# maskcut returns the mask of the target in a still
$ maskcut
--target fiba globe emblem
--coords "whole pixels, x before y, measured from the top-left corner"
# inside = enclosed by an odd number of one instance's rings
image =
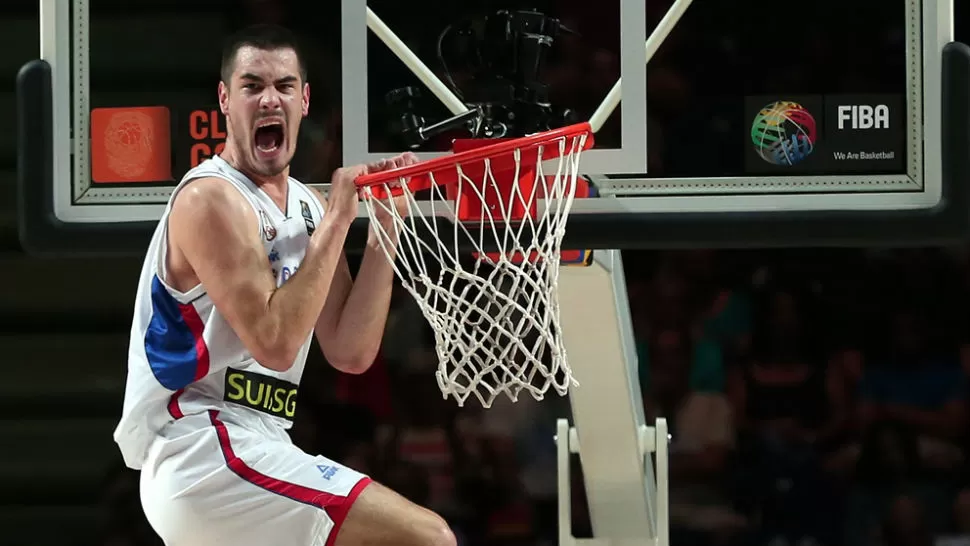
[[[763,160],[773,165],[790,166],[801,162],[813,152],[816,139],[816,121],[810,112],[798,103],[790,101],[777,101],[763,107],[756,115],[751,126],[750,135],[754,150]]]

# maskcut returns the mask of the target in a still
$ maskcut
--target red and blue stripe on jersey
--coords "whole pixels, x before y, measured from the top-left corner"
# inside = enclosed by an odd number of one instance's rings
[[[153,374],[162,386],[173,391],[179,391],[193,382],[205,377],[209,370],[209,351],[203,336],[204,322],[193,305],[180,303],[170,294],[156,275],[152,280],[151,289],[152,316],[145,335],[145,353]]]

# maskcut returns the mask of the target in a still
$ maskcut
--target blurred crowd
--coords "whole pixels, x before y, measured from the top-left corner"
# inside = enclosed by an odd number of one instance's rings
[[[731,251],[629,252],[624,255],[638,347],[639,375],[646,415],[666,417],[671,428],[670,503],[674,546],[970,546],[970,469],[967,458],[967,378],[970,373],[970,266],[965,249],[860,250]],[[408,293],[396,292],[381,355],[366,374],[351,377],[331,370],[317,351],[311,351],[292,434],[296,444],[366,472],[416,502],[439,512],[452,524],[462,546],[553,546],[557,539],[554,419],[570,415],[566,399],[500,404],[486,411],[442,400],[433,376],[436,363],[431,332]],[[691,10],[650,65],[650,176],[737,175],[744,130],[739,97],[796,89],[805,92],[899,92],[903,89],[901,21],[903,10],[866,9],[867,24],[830,15],[843,9],[835,0],[799,5],[798,49],[765,46],[763,32],[739,32],[755,19],[762,28],[788,28],[792,14],[767,2],[709,3]],[[339,17],[300,19],[302,0],[245,0],[235,23],[280,22],[311,38],[307,44],[315,105],[305,126],[293,173],[310,182],[326,180],[341,158],[340,142]],[[560,101],[591,111],[619,75],[611,18],[596,3],[561,0],[565,23],[583,29],[584,46],[564,39],[568,60],[546,74]],[[137,475],[118,464],[107,476],[102,493],[104,546],[160,545],[140,511]],[[580,468],[573,474],[574,535],[590,536]],[[408,3],[369,1],[396,30],[416,12]],[[618,124],[610,123],[596,137],[604,145],[619,140]],[[652,27],[671,2],[647,3]],[[410,41],[412,47],[434,48],[437,32],[422,32],[422,44]],[[397,82],[404,69],[389,63],[385,79]],[[379,104],[387,87],[369,90],[371,104]]]
[[[646,415],[666,417],[671,429],[670,503],[674,546],[745,545],[945,546],[970,544],[970,475],[967,457],[967,375],[970,371],[970,339],[965,309],[970,300],[968,254],[960,250],[847,250],[630,252],[624,255],[639,356],[639,374]],[[409,294],[396,292],[381,356],[367,373],[354,377],[331,370],[318,354],[309,361],[292,435],[296,444],[367,472],[415,502],[439,511],[454,527],[463,546],[535,546],[556,544],[555,418],[568,416],[568,401],[554,396],[542,402],[500,403],[488,411],[442,399],[432,373],[437,365],[431,332]],[[119,470],[104,491],[111,546],[157,544],[139,511],[136,474]],[[574,534],[589,536],[580,469],[574,474]]]
[[[676,544],[926,545],[970,543],[970,493],[966,460],[967,376],[970,366],[966,307],[970,293],[970,276],[964,252],[936,250],[878,251],[721,252],[695,251],[653,256],[645,270],[631,271],[632,302],[640,346],[640,375],[647,414],[671,420],[671,515]]]

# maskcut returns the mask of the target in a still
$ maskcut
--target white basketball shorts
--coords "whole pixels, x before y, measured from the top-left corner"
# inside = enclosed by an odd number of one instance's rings
[[[234,424],[231,416],[211,411],[207,414],[185,416],[168,426],[152,446],[141,473],[141,501],[148,520],[167,546],[265,546],[269,544],[332,546],[343,521],[356,498],[371,481],[368,477],[324,457],[307,454],[291,443],[285,431]]]

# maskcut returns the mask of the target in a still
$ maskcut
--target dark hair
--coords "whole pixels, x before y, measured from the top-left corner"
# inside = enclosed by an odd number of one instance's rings
[[[242,48],[248,46],[263,50],[291,49],[295,51],[299,65],[301,80],[305,82],[307,78],[307,70],[303,55],[296,36],[286,28],[277,25],[265,24],[257,24],[245,27],[228,37],[223,48],[220,73],[223,82],[228,83],[231,79],[238,51]]]

